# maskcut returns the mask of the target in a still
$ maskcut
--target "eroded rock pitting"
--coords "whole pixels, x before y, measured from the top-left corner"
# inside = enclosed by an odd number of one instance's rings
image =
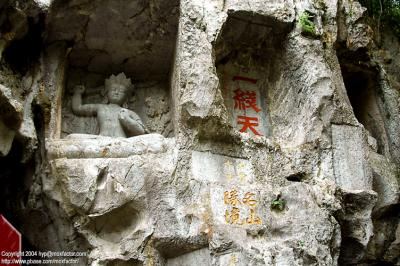
[[[79,265],[368,265],[397,265],[399,261],[399,228],[400,86],[398,40],[388,31],[383,33],[379,48],[364,13],[365,9],[356,1],[276,1],[191,0],[171,1],[151,0],[55,1],[4,1],[0,3],[0,53],[0,150],[1,212],[22,232],[25,250],[84,251],[88,255],[79,259]],[[146,130],[137,136],[126,138],[99,135],[99,124],[95,114],[84,118],[72,110],[72,99],[77,86],[86,86],[80,97],[82,106],[93,104],[109,106],[104,80],[123,73],[134,84],[131,93],[108,119],[119,119],[119,109],[130,110],[136,114]],[[299,21],[306,13],[315,27],[312,34],[306,32]]]

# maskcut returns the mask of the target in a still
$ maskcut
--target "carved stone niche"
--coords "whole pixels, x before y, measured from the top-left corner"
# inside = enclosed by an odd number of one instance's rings
[[[221,86],[221,90],[228,113],[230,117],[231,125],[237,130],[243,133],[248,133],[252,136],[260,136],[269,137],[272,133],[271,114],[270,97],[271,91],[276,89],[282,63],[278,60],[284,55],[284,40],[293,25],[289,23],[280,22],[271,17],[259,15],[243,11],[230,13],[228,18],[223,27],[215,45],[216,65]]]
[[[48,25],[48,43],[52,44],[47,52],[48,82],[53,88],[51,117],[47,132],[48,139],[73,139],[84,142],[104,137],[128,137],[146,134],[158,134],[166,138],[173,137],[172,113],[170,91],[171,77],[179,14],[179,1],[156,1],[151,5],[146,1],[115,1],[111,0],[82,2],[60,0],[53,3]],[[127,132],[127,128],[123,126],[123,132],[115,126],[114,120],[121,119],[118,111],[125,111],[137,120],[140,128],[135,133]],[[108,87],[109,83],[128,88],[127,98],[118,104],[117,110],[112,110]],[[73,111],[73,99],[79,103],[80,109]],[[53,48],[56,43],[65,43],[64,47]],[[58,50],[58,61],[54,59],[56,53],[54,49]]]
[[[81,96],[83,102],[81,107],[96,106],[107,113],[112,112],[110,108],[110,100],[108,96],[109,92],[105,83],[99,76],[97,80],[89,80],[97,75],[88,74],[80,70],[72,68],[68,79],[67,88],[63,99],[61,138],[78,134],[84,134],[114,136],[130,137],[147,133],[157,133],[167,137],[173,137],[171,118],[168,83],[164,81],[145,81],[130,85],[126,85],[128,96],[121,104],[121,112],[126,111],[137,117],[144,131],[130,134],[124,126],[124,134],[119,134],[116,126],[109,122],[103,122],[104,127],[113,127],[106,131],[101,129],[100,121],[101,115],[83,115],[73,110],[73,100],[76,95],[74,91],[81,84],[87,84],[85,92]],[[124,73],[120,73],[117,75],[113,75],[105,81],[110,82],[115,82],[114,86],[119,86],[124,80],[128,82],[130,79],[126,77]],[[117,114],[112,116],[112,119],[117,120],[119,116]],[[93,86],[91,89],[90,84]]]
[[[172,108],[170,98],[170,77],[173,65],[179,13],[179,2],[159,0],[145,1],[111,0],[54,0],[47,18],[47,48],[44,55],[44,94],[47,93],[49,110],[45,110],[46,155],[49,163],[46,172],[50,173],[43,182],[43,191],[52,199],[56,200],[66,215],[74,221],[74,229],[92,246],[88,260],[121,262],[121,258],[126,258],[129,265],[141,264],[127,256],[135,256],[136,248],[152,233],[153,227],[146,205],[148,199],[144,187],[149,178],[160,177],[160,173],[173,172],[155,167],[156,163],[163,168],[172,164],[175,142],[172,124]],[[124,134],[115,125],[122,111],[138,116],[145,129],[137,134]],[[111,95],[106,92],[111,83],[115,88],[130,89],[129,97],[120,102],[118,93]],[[73,99],[75,107],[73,111],[72,104]],[[110,223],[110,217],[116,222]]]
[[[344,51],[339,56],[340,65],[347,94],[355,116],[367,131],[369,144],[378,153],[390,157],[390,138],[387,127],[390,123],[388,118],[391,115],[385,115],[384,98],[382,90],[379,83],[379,74],[377,69],[361,64],[362,60],[368,62],[368,59],[362,52],[358,54]]]

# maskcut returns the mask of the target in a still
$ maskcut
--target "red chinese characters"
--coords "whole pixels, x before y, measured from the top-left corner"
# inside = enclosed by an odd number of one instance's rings
[[[234,109],[241,110],[239,111],[244,111],[244,115],[239,115],[236,117],[237,121],[236,120],[237,124],[242,125],[240,132],[248,132],[249,129],[253,134],[261,136],[258,130],[256,129],[259,125],[259,118],[256,116],[248,116],[245,111],[249,110],[258,113],[263,110],[257,105],[257,92],[249,90],[243,90],[240,88],[238,88],[232,92],[234,92],[233,98],[235,102]],[[254,84],[256,84],[258,80],[250,78],[239,76],[234,76],[232,81],[242,81]]]
[[[249,129],[256,135],[262,135],[254,128],[257,127],[259,125],[258,120],[258,118],[256,117],[238,116],[237,119],[237,123],[243,125],[241,129],[240,128],[240,132],[247,132],[248,128]]]
[[[245,110],[251,108],[258,113],[262,110],[257,106],[257,96],[255,91],[243,91],[239,88],[234,91],[235,94],[233,98],[235,100],[235,104],[234,109]]]

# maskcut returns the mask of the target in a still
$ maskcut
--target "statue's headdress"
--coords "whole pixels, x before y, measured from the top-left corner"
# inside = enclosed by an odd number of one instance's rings
[[[105,85],[106,89],[110,88],[112,84],[118,84],[122,85],[128,89],[131,89],[133,86],[130,78],[127,78],[125,74],[123,73],[121,73],[116,76],[115,75],[111,75],[108,79],[105,80]]]

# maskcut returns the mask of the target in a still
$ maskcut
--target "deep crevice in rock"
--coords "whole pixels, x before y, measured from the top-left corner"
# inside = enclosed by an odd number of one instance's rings
[[[29,197],[30,189],[30,177],[33,172],[34,164],[33,160],[24,164],[20,162],[22,157],[23,149],[23,144],[18,139],[14,139],[11,150],[6,157],[0,157],[0,163],[3,167],[0,168],[0,181],[2,185],[0,187],[0,214],[4,215],[9,222],[11,222],[16,229],[22,232],[22,227],[25,222],[22,217]],[[23,250],[28,250],[32,251],[36,250],[35,246],[31,244],[29,240],[22,233],[22,246]]]
[[[304,173],[297,173],[286,177],[287,180],[293,182],[300,182],[304,181],[305,177],[306,179],[306,174]]]
[[[387,154],[388,147],[384,118],[380,109],[379,88],[379,79],[377,69],[369,65],[368,55],[363,51],[359,51],[354,53],[346,52],[339,54],[339,58],[342,74],[349,99],[355,116],[368,132],[377,142],[377,152],[380,154]]]
[[[45,15],[41,14],[36,18],[28,17],[28,30],[25,36],[18,40],[13,41],[10,45],[4,52],[3,56],[5,61],[9,63],[12,69],[24,76],[29,69],[33,68],[34,64],[38,62],[42,49],[43,44],[42,33],[44,29],[44,25]]]
[[[339,265],[350,265],[358,263],[360,259],[364,256],[365,249],[363,245],[362,245],[356,240],[350,237],[345,236],[347,234],[342,232],[342,244],[341,246],[346,248],[341,248],[341,250],[339,258]]]

